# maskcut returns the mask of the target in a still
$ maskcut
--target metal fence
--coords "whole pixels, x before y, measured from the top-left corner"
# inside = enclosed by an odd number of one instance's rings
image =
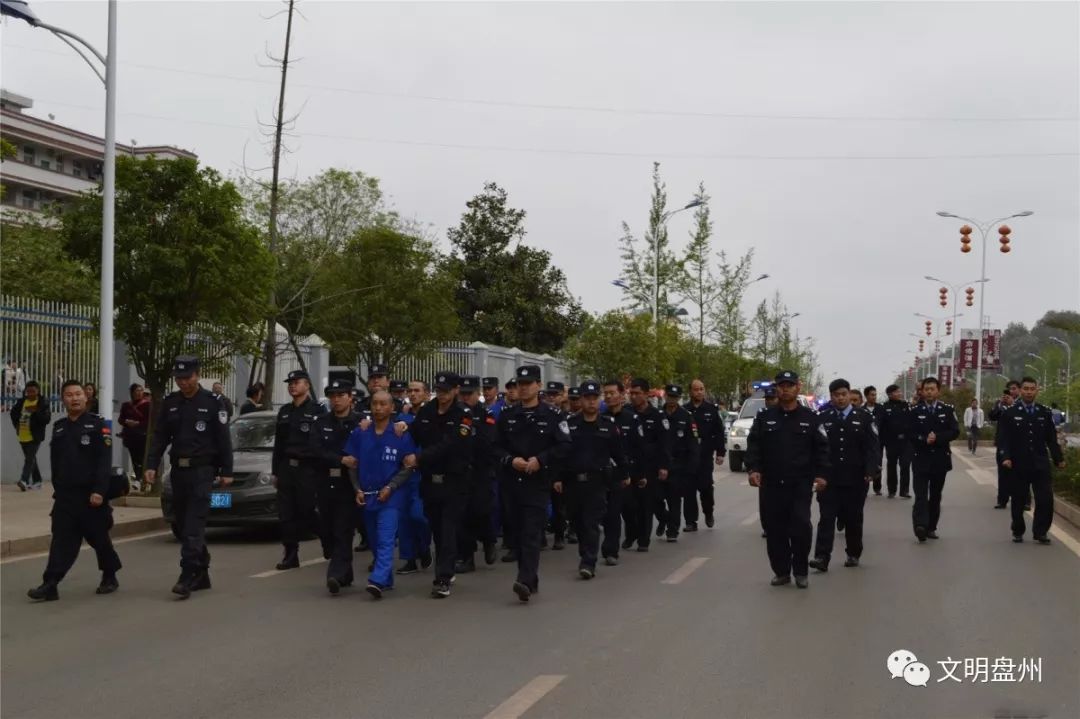
[[[96,325],[99,309],[95,306],[70,304],[3,295],[0,299],[0,356],[3,362],[3,383],[0,409],[6,413],[22,394],[26,381],[37,380],[54,413],[61,410],[60,389],[65,380],[74,378],[82,382],[99,383],[99,343]]]
[[[497,376],[503,384],[513,375],[517,367],[526,364],[540,365],[544,381],[576,382],[577,378],[567,363],[550,355],[530,353],[517,348],[508,348],[476,342],[452,341],[444,343],[430,356],[424,359],[408,358],[400,361],[390,368],[391,376],[395,379],[431,381],[436,374],[443,371],[484,376]],[[360,377],[367,377],[367,366],[360,365]]]

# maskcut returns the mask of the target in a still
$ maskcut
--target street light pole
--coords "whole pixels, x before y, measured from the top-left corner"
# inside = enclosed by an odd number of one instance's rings
[[[25,21],[32,26],[50,31],[75,50],[90,67],[104,84],[106,92],[106,106],[102,198],[102,228],[100,296],[99,366],[98,396],[101,413],[108,426],[112,425],[114,386],[114,311],[113,306],[114,268],[115,172],[116,67],[117,0],[108,0],[107,41],[107,52],[104,56],[88,42],[74,33],[41,21],[30,9],[26,0],[0,0],[0,14]],[[104,76],[94,64],[71,40],[79,43],[104,65]]]
[[[982,232],[982,251],[980,279],[983,283],[982,292],[979,293],[979,319],[975,342],[976,374],[976,385],[975,396],[981,407],[982,401],[982,379],[983,353],[982,328],[985,306],[986,288],[985,290],[988,235],[990,230],[1006,220],[1034,215],[1034,211],[1024,211],[986,223],[970,218],[959,216],[946,211],[939,211],[935,214],[941,217],[963,220],[976,226]]]
[[[1072,377],[1071,368],[1071,347],[1068,343],[1057,337],[1050,337],[1049,339],[1065,348],[1067,355],[1066,382],[1065,387],[1065,402],[1066,406],[1065,410],[1066,424],[1072,419],[1069,414],[1070,408],[1070,404],[1069,400]]]
[[[1038,354],[1032,353],[1028,353],[1028,356],[1038,360],[1043,363],[1042,366],[1042,379],[1043,377],[1042,387],[1044,388],[1048,386],[1047,375],[1047,368],[1048,364],[1046,360]]]
[[[952,340],[950,348],[950,364],[952,367],[952,371],[951,381],[954,386],[956,383],[956,368],[955,355],[958,343],[959,328],[956,320],[964,314],[958,312],[958,301],[960,288],[974,284],[988,282],[989,278],[982,280],[973,280],[965,283],[957,284],[952,284],[944,280],[932,276],[926,275],[924,279],[942,284],[951,289],[953,293],[952,302],[953,313],[952,318]]]

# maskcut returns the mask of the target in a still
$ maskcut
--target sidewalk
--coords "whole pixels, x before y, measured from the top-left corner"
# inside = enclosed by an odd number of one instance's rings
[[[45,482],[44,489],[22,492],[13,484],[0,484],[0,557],[6,558],[12,556],[47,551],[51,537],[49,512],[52,506],[52,483]],[[146,508],[119,506],[123,500],[113,500],[113,515],[114,525],[110,535],[115,538],[168,528],[158,506]]]

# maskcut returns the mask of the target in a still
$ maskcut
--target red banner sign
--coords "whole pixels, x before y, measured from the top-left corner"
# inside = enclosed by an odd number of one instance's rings
[[[1001,330],[983,330],[981,348],[983,370],[1000,371],[1002,367],[1000,352],[1001,342]],[[975,330],[963,330],[962,336],[958,346],[959,354],[957,358],[957,370],[961,372],[965,370],[976,370],[975,356],[977,343]]]
[[[941,364],[938,368],[938,379],[942,387],[952,387],[952,367],[946,364]]]

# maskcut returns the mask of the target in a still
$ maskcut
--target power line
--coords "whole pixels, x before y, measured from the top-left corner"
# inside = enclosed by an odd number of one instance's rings
[[[629,108],[509,101],[371,90],[302,83],[290,83],[290,87],[324,92],[444,103],[533,110],[580,112],[626,115],[715,119],[830,122],[871,122],[916,123],[936,122],[953,123],[970,123],[1077,122],[1079,117],[1036,116],[1032,117],[969,117],[925,116],[921,117],[748,113]],[[166,72],[218,80],[259,84],[276,85],[276,80],[239,76],[139,63],[121,62],[124,66],[158,72]],[[66,52],[7,44],[12,48],[66,57]]]
[[[914,155],[777,155],[742,153],[688,153],[585,150],[441,142],[358,136],[303,131],[299,136],[314,138],[366,143],[461,150],[599,157],[690,160],[767,161],[904,161],[1009,159],[1026,158],[1073,158],[1080,156],[1080,152],[1015,153],[987,153],[944,155],[936,154]],[[120,115],[161,121],[186,123],[249,131],[253,127],[203,120],[193,120],[132,112],[121,112]],[[41,102],[87,110],[101,112],[102,108],[42,99]]]

